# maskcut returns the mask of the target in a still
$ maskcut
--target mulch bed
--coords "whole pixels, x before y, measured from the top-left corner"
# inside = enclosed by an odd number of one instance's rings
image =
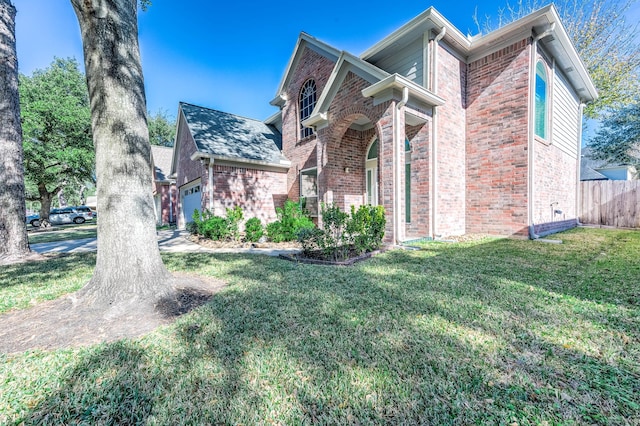
[[[377,250],[361,254],[351,251],[349,257],[343,260],[329,260],[320,250],[308,253],[288,254],[280,254],[279,257],[283,259],[300,263],[322,265],[345,266],[351,266],[356,263],[370,258],[382,252],[384,250]]]
[[[256,242],[216,241],[195,235],[190,235],[186,237],[186,239],[207,248],[258,248],[283,249],[301,249],[301,245],[297,242],[285,242],[277,243],[268,241],[264,242]]]

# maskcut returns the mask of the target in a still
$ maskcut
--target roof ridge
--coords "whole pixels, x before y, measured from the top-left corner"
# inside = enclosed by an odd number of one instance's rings
[[[228,112],[217,109],[202,106],[182,101],[178,101],[180,105],[186,105],[191,106],[202,109],[215,112],[232,116],[265,124],[264,120],[262,120],[233,113]]]

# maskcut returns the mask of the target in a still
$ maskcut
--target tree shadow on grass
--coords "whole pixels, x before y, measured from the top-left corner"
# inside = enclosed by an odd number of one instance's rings
[[[482,273],[453,274],[434,256],[426,259],[415,253],[391,252],[350,269],[296,264],[259,256],[189,254],[170,257],[169,267],[196,263],[208,273],[229,277],[234,285],[215,295],[205,305],[180,318],[175,325],[139,341],[118,343],[92,349],[64,372],[62,386],[48,395],[27,417],[26,424],[36,424],[51,415],[63,422],[114,423],[114,419],[127,424],[242,423],[406,424],[503,423],[537,424],[543,422],[601,423],[638,420],[638,372],[631,364],[591,355],[581,348],[552,341],[528,328],[526,317],[519,317],[513,303],[495,297],[499,292],[518,303],[526,300],[507,293],[498,275],[492,278]],[[114,412],[114,408],[124,400],[131,415]],[[488,288],[496,292],[477,296]]]

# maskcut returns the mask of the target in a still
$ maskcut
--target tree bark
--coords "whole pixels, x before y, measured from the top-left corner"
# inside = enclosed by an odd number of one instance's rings
[[[40,227],[50,227],[49,217],[51,208],[52,200],[61,189],[61,187],[58,187],[51,192],[50,193],[44,183],[39,183],[38,187],[40,206],[39,216],[40,222]]]
[[[0,259],[18,259],[30,254],[25,222],[26,217],[22,138],[18,84],[18,65],[15,40],[15,19],[16,9],[9,0],[0,0]]]
[[[99,213],[97,262],[92,278],[79,295],[82,302],[99,307],[121,310],[132,305],[143,307],[171,294],[173,282],[161,259],[157,241],[151,183],[150,145],[146,117],[146,104],[138,41],[137,0],[71,0],[79,21],[84,51],[85,67],[91,107],[93,138],[96,151],[97,200]],[[118,315],[113,312],[106,315]]]

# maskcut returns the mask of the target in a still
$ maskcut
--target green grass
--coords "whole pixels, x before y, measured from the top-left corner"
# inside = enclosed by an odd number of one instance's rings
[[[640,424],[640,232],[579,229],[558,235],[564,245],[497,239],[463,244],[425,243],[419,251],[391,251],[350,268],[304,265],[260,256],[193,254],[163,254],[169,269],[213,276],[230,284],[203,307],[142,338],[78,349],[0,356],[0,423],[19,424],[371,424]],[[58,281],[30,264],[0,271],[0,289],[25,285],[53,286]],[[71,271],[79,266],[89,269],[95,255],[78,255],[51,262],[52,269],[73,291],[84,278]]]
[[[97,238],[97,229],[95,225],[83,225],[66,226],[60,229],[49,231],[36,231],[28,233],[29,244],[47,243],[49,242],[82,239],[87,238]]]

